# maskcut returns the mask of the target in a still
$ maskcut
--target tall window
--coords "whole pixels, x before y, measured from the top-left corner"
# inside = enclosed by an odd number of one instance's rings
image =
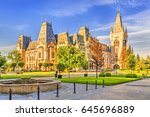
[[[55,58],[55,55],[53,51],[52,54],[52,58]]]
[[[42,56],[41,52],[39,52],[39,58],[43,57]]]

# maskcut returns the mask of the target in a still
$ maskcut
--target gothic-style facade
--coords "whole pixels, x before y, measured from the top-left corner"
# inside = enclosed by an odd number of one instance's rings
[[[86,27],[80,27],[79,31],[75,34],[70,35],[68,32],[64,32],[59,34],[54,35],[52,27],[52,24],[51,24],[47,22],[43,22],[41,28],[37,41],[33,41],[32,42],[31,37],[25,36],[23,35],[19,36],[18,42],[16,48],[22,55],[23,59],[23,61],[25,64],[24,68],[28,70],[39,70],[40,68],[40,63],[50,63],[54,65],[56,64],[56,55],[57,49],[61,46],[70,46],[70,45],[74,46],[79,49],[83,52],[85,52],[85,55],[88,61],[90,61],[90,54],[88,48],[88,41],[90,37],[90,33],[88,28]],[[127,34],[127,30],[123,27],[121,16],[119,11],[118,11],[114,28],[111,28],[110,35],[110,44],[109,46],[105,44],[101,43],[102,45],[102,49],[104,60],[104,64],[103,69],[107,69],[108,68],[112,69],[116,66],[120,67],[118,68],[123,68],[123,65],[126,58],[127,40],[128,35]],[[89,69],[93,69],[94,68],[92,63],[89,63]]]
[[[113,56],[114,60],[115,59],[114,63],[115,61],[115,65],[118,65],[118,67],[122,68],[120,69],[124,68],[124,64],[126,57],[127,41],[128,36],[127,29],[125,29],[123,25],[122,20],[120,13],[120,11],[118,11],[115,24],[113,29],[111,26],[110,37],[110,46],[112,50],[111,52]]]

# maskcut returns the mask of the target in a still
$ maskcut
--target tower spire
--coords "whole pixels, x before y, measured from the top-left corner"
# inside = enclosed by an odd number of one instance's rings
[[[122,20],[120,12],[120,9],[117,13],[117,15],[114,27],[114,32],[120,32],[124,30],[123,27]]]

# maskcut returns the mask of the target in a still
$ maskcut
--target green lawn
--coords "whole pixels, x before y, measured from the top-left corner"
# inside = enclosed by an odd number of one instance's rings
[[[89,84],[95,84],[95,80],[97,80],[97,84],[100,85],[102,85],[103,81],[104,78],[105,83],[105,85],[109,86],[114,85],[120,84],[133,81],[139,80],[139,78],[126,78],[112,77],[107,77],[103,78],[101,77],[102,78],[89,77],[85,78],[87,77],[78,77],[74,78],[63,78],[58,80],[61,80],[62,82],[69,83],[74,83],[72,82],[84,84],[88,81]]]
[[[51,77],[53,75],[48,75],[40,74],[42,75],[38,74],[31,74],[33,75],[29,74],[31,75],[2,75],[0,78],[1,79],[11,79],[24,78],[36,78],[47,77]]]
[[[22,74],[16,74],[15,72],[10,74],[11,73],[1,75],[0,79],[9,79],[22,78],[37,78],[46,77],[50,77],[54,76],[54,71],[52,72],[25,72]]]
[[[56,73],[54,71],[50,72],[44,72],[40,71],[42,72],[25,72],[22,74],[27,75],[52,75]]]

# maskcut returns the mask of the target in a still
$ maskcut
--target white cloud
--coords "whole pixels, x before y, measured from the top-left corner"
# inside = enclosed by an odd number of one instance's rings
[[[97,39],[99,39],[101,41],[109,40],[109,36],[98,36]]]
[[[58,17],[67,16],[73,16],[75,15],[84,13],[88,11],[91,7],[96,6],[111,5],[117,2],[115,1],[117,0],[81,0],[83,1],[79,1],[71,4],[71,5],[60,7],[56,9],[50,10],[46,9],[46,10],[41,12],[40,14],[49,15]]]
[[[71,4],[68,5],[67,3],[64,5],[60,6],[57,8],[53,8],[53,10],[48,8],[44,8],[46,9],[42,11],[38,11],[40,12],[40,14],[44,15],[48,15],[57,17],[72,16],[84,13],[88,11],[88,10],[94,6],[99,6],[119,4],[120,6],[133,7],[137,7],[142,5],[147,2],[150,2],[146,0],[139,0],[141,1],[137,0],[77,0],[75,1]]]
[[[135,53],[139,53],[141,55],[145,57],[148,53],[150,56],[150,14],[149,16],[150,12],[150,8],[147,9],[142,11],[136,14],[128,16],[123,16],[123,23],[126,28],[127,26],[128,32],[128,43],[134,48],[135,52]],[[99,35],[98,38],[103,41],[108,42],[109,38],[109,27],[113,25],[111,24],[114,24],[114,22],[112,23],[112,22],[108,24],[110,25],[102,25],[104,26],[100,25],[101,26],[94,28],[96,29],[92,29],[93,32],[107,32],[108,34],[108,36],[104,35],[106,36]]]
[[[137,7],[143,5],[147,2],[149,2],[149,0],[115,0],[118,1],[119,4],[127,7]]]

